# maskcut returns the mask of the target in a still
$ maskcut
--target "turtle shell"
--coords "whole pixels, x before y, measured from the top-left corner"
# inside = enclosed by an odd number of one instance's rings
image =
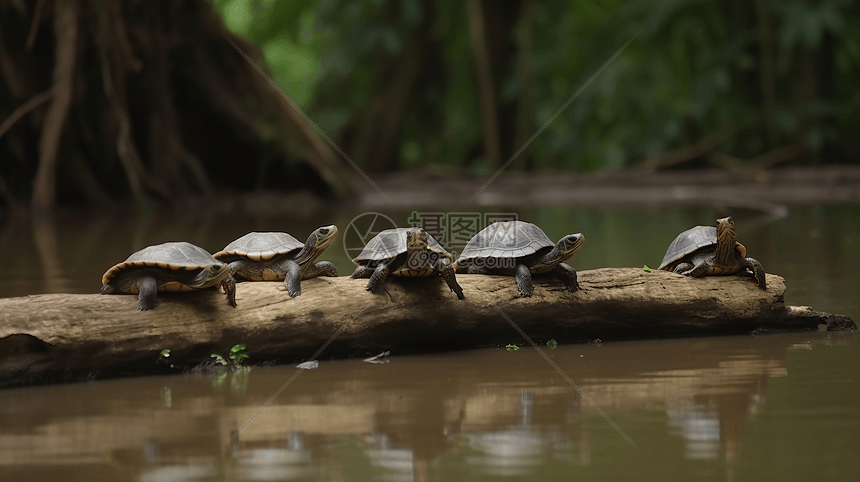
[[[492,223],[477,234],[467,243],[457,262],[475,258],[519,258],[533,254],[544,248],[551,248],[555,245],[541,229],[532,223],[516,220],[518,221],[505,221]]]
[[[371,261],[377,261],[390,259],[407,252],[407,240],[409,233],[419,228],[395,228],[382,231],[369,241],[362,251],[357,257],[353,259],[353,262],[359,265]],[[428,250],[441,254],[450,258],[451,255],[438,243],[438,241],[425,231],[428,246]]]
[[[717,243],[717,230],[715,226],[696,226],[679,234],[669,246],[660,266],[659,269],[665,269],[671,264],[696,251],[706,248],[716,247]]]
[[[248,258],[254,261],[267,261],[277,256],[283,255],[300,250],[304,247],[304,243],[289,234],[281,232],[251,232],[230,243],[222,250],[212,255],[217,259],[233,256]]]
[[[211,266],[224,264],[216,259],[207,251],[197,246],[187,242],[169,242],[147,247],[130,255],[126,260],[108,269],[101,280],[104,285],[108,284],[123,272],[143,268],[158,268],[167,271],[173,271],[184,270],[189,271],[202,269]]]

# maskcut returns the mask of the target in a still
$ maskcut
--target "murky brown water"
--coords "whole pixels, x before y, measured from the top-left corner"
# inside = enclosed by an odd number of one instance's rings
[[[584,477],[618,480],[679,480],[697,478],[717,480],[846,480],[860,472],[858,458],[847,456],[856,450],[860,425],[856,402],[860,391],[855,368],[860,362],[857,346],[847,337],[820,332],[779,336],[640,341],[543,349],[586,396],[587,400],[532,348],[511,352],[499,348],[429,356],[392,356],[388,364],[370,364],[355,360],[321,362],[319,368],[302,372],[270,405],[259,411],[297,370],[291,367],[254,368],[249,372],[215,375],[140,378],[71,385],[0,391],[0,480],[467,480],[506,476],[519,480],[567,480]],[[617,425],[617,431],[595,406]],[[232,443],[227,442],[244,426]]]
[[[392,355],[385,365],[352,360],[322,361],[318,369],[301,372],[267,407],[267,402],[297,371],[292,367],[255,367],[246,372],[139,378],[53,386],[0,390],[0,480],[466,480],[575,480],[855,480],[860,471],[856,450],[860,444],[860,337],[819,332],[798,334],[638,341],[542,348],[564,376],[531,347],[512,352],[499,348],[423,356]],[[8,225],[0,233],[0,297],[42,292],[96,292],[103,270],[146,244],[182,238],[213,250],[249,230],[284,229],[285,220],[271,219],[138,221],[61,219],[54,226]],[[786,301],[859,318],[860,207],[791,208],[788,218],[768,222],[749,212],[733,212],[741,240],[767,270],[787,277]],[[577,267],[657,265],[674,234],[694,224],[703,224],[725,212],[711,209],[607,210],[533,209],[518,214],[543,226],[552,238],[580,230],[587,235],[584,249],[571,263]],[[326,222],[346,226],[354,215],[339,214],[323,220],[288,220],[297,238]],[[345,274],[352,270],[344,249],[335,245],[326,254]],[[390,216],[403,222],[409,212]]]

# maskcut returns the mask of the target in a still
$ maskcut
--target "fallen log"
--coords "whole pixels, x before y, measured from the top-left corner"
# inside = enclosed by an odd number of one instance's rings
[[[605,268],[578,272],[581,290],[570,294],[553,278],[535,277],[535,296],[519,299],[512,277],[457,275],[467,299],[458,301],[441,279],[393,279],[379,296],[364,291],[367,280],[322,277],[302,282],[302,295],[291,300],[279,282],[240,283],[237,287],[237,308],[228,307],[223,294],[214,290],[188,293],[159,293],[156,309],[139,313],[136,296],[52,294],[0,299],[0,387],[17,385],[172,372],[189,369],[209,360],[211,352],[226,354],[234,344],[245,344],[251,365],[297,362],[313,357],[323,346],[320,358],[367,356],[386,351],[401,354],[527,343],[514,324],[538,344],[553,338],[559,343],[640,338],[815,330],[824,323],[828,330],[856,330],[856,324],[848,317],[784,304],[785,279],[768,273],[766,291],[758,289],[751,279],[741,276],[713,277],[694,279],[671,273],[630,268]],[[162,349],[170,349],[170,359],[158,358]]]

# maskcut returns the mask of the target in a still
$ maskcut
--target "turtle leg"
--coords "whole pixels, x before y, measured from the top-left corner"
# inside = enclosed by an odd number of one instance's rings
[[[515,274],[515,279],[519,294],[522,297],[532,297],[534,290],[531,274],[528,267],[525,265],[520,263],[516,265]]]
[[[709,263],[701,263],[681,274],[686,275],[692,277],[704,277],[711,267]]]
[[[338,272],[334,264],[328,261],[320,261],[313,264],[308,264],[302,274],[302,280],[322,276],[335,277],[339,276]]]
[[[688,271],[692,270],[695,266],[691,263],[687,262],[682,262],[675,266],[675,268],[671,271],[678,274],[687,274]]]
[[[389,273],[388,265],[384,263],[380,263],[373,272],[365,290],[370,291],[374,294],[378,294],[381,293]]]
[[[374,271],[374,270],[365,265],[358,265],[350,277],[351,279],[366,278],[370,278]]]
[[[234,308],[237,306],[236,301],[236,281],[231,274],[221,281],[221,286],[227,296],[228,304]]]
[[[569,292],[574,292],[580,288],[577,281],[577,274],[575,269],[565,263],[558,263],[552,270],[552,272],[560,276],[567,286]]]
[[[250,280],[252,275],[256,274],[262,276],[256,271],[260,271],[257,263],[245,259],[242,259],[231,262],[228,266],[231,271],[231,276],[236,280]]]
[[[146,311],[155,308],[155,304],[157,291],[157,283],[155,278],[151,276],[144,276],[139,281],[139,311]]]
[[[487,268],[479,266],[473,265],[469,265],[467,269],[466,268],[466,273],[471,274],[490,274],[490,272]]]
[[[300,265],[291,259],[285,261],[282,265],[286,274],[284,282],[288,292],[289,296],[293,298],[301,295],[301,284],[302,274]]]
[[[743,259],[744,265],[751,270],[756,280],[758,287],[766,290],[766,276],[763,267],[756,259],[747,257]]]
[[[452,292],[454,292],[459,300],[463,300],[464,298],[463,291],[460,285],[457,283],[454,270],[453,265],[450,259],[446,257],[441,257],[436,264],[435,268],[440,274],[445,281]]]

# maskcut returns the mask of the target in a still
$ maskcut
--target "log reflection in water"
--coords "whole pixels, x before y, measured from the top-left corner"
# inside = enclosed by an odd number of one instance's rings
[[[170,473],[173,480],[194,477],[223,465],[242,479],[283,478],[364,470],[394,480],[427,480],[441,461],[459,461],[462,470],[476,474],[534,476],[548,465],[589,466],[596,450],[627,450],[627,443],[539,357],[528,351],[481,350],[433,357],[392,357],[389,364],[375,365],[354,361],[322,363],[318,371],[304,373],[248,426],[226,452],[223,444],[257,411],[293,368],[253,368],[244,393],[234,393],[210,377],[164,377],[2,391],[0,399],[5,415],[0,421],[0,479],[7,470],[47,464],[74,466],[78,471],[97,466],[150,478]],[[680,436],[684,441],[679,458],[735,460],[751,414],[764,407],[769,378],[787,376],[786,353],[792,346],[812,340],[811,346],[843,342],[829,332],[759,338],[736,337],[562,346],[548,354],[589,397],[638,442]],[[170,387],[170,404],[161,397],[164,386]],[[650,413],[649,417],[631,420],[629,413]]]

